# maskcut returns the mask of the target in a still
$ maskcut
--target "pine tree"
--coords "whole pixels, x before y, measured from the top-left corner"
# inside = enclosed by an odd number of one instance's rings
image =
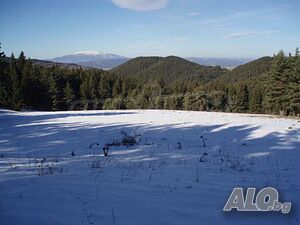
[[[84,109],[88,110],[88,103],[91,97],[91,95],[89,85],[89,78],[90,77],[86,76],[82,78],[82,81],[80,85],[80,92],[81,100],[82,100],[84,105]]]
[[[103,104],[103,103],[99,97],[99,93],[98,89],[99,79],[100,81],[98,74],[94,73],[90,75],[88,81],[88,86],[90,94],[90,100],[92,100],[93,108],[94,109],[101,109]]]
[[[113,110],[114,108],[112,106],[112,99],[111,98],[107,98],[104,102],[103,107],[104,110]]]
[[[59,90],[58,90],[56,81],[53,76],[50,76],[49,81],[49,90],[51,101],[51,108],[54,112],[55,111],[59,109],[60,100],[59,102]]]
[[[114,83],[113,90],[113,97],[117,97],[122,94],[122,81],[120,77],[118,77]]]
[[[19,56],[17,62],[18,60],[18,68],[20,71],[20,73],[24,72],[26,61],[26,57],[23,51],[22,50]]]
[[[208,101],[206,93],[202,91],[198,91],[200,92],[192,93],[186,93],[184,96],[183,103],[184,109],[188,110],[199,111],[204,111],[209,110],[209,101]]]
[[[139,85],[136,83],[138,83],[137,79],[134,78],[124,77],[122,79],[122,95],[123,97],[127,97],[129,95],[134,91],[132,90],[136,90],[137,89]]]
[[[181,109],[194,110],[208,110],[261,113],[267,112],[272,113],[277,113],[281,111],[288,115],[299,115],[300,111],[300,62],[299,52],[297,48],[295,56],[287,56],[281,51],[275,57],[272,63],[270,58],[265,59],[239,67],[233,72],[227,70],[225,76],[216,77],[207,70],[214,79],[206,83],[194,76],[189,77],[173,76],[174,70],[167,66],[165,70],[149,71],[149,77],[133,76],[122,76],[99,70],[90,70],[63,68],[59,66],[46,67],[35,64],[25,57],[23,51],[18,58],[4,58],[4,53],[0,50],[0,107],[6,107],[19,110],[23,107],[29,107],[35,109],[57,110],[66,108],[77,96],[84,100],[86,109],[91,109],[92,101],[95,109],[95,101],[102,98],[105,103],[104,108],[116,109],[133,108]],[[96,102],[97,108],[102,108],[102,103]],[[145,68],[140,68],[142,72]]]
[[[33,108],[37,109],[39,107],[41,98],[40,100],[41,93],[40,93],[42,86],[39,81],[38,77],[33,76],[35,75],[35,74],[33,70],[33,66],[31,60],[27,60],[19,64],[25,64],[19,67],[22,68],[22,77],[20,86],[22,93],[22,97],[24,106],[26,107]],[[21,61],[23,61],[24,57],[23,55]]]
[[[177,110],[183,109],[184,95],[182,94],[174,94],[170,95],[166,97],[165,96],[164,109],[168,109]]]
[[[227,99],[225,111],[228,112],[237,112],[237,108],[236,104],[237,100],[236,101],[237,96],[236,85],[231,85],[233,86],[229,86],[227,97]]]
[[[288,91],[290,103],[289,102],[290,109],[290,113],[295,116],[300,114],[300,61],[299,51],[297,47],[296,51],[295,56],[293,59],[293,67],[289,77]]]
[[[111,104],[111,108],[114,109],[125,109],[125,103],[122,97],[120,95],[119,97],[113,98]]]
[[[101,76],[101,79],[99,85],[99,90],[98,88],[100,98],[103,99],[110,98],[112,95],[112,83],[110,78],[109,75],[105,74],[106,75]]]
[[[63,91],[64,95],[64,99],[63,97],[64,102],[68,108],[69,106],[70,108],[71,103],[75,100],[75,95],[73,90],[72,87],[68,81]]]
[[[263,111],[263,104],[262,106],[263,97],[261,89],[258,87],[254,87],[251,92],[250,96],[249,105],[249,109],[251,113],[262,113]],[[256,85],[258,85],[257,83]]]
[[[155,109],[163,109],[164,107],[164,97],[161,95],[160,95],[156,97],[155,100]]]
[[[10,80],[8,74],[8,64],[5,60],[5,56],[4,52],[1,51],[1,42],[0,45],[0,107],[9,107],[10,105],[10,98],[11,100],[10,91]]]
[[[246,84],[240,84],[237,86],[236,93],[236,97],[234,103],[235,107],[235,112],[243,113],[247,112],[248,108],[249,100],[249,94],[248,89]]]
[[[12,101],[11,99],[12,104],[12,108],[16,110],[20,110],[22,106],[22,98],[21,93],[22,95],[21,86],[21,67],[19,67],[13,54],[12,53],[10,60],[10,74],[12,93]]]
[[[276,55],[275,55],[271,65],[271,69],[267,75],[266,83],[267,95],[265,101],[265,108],[271,113],[283,113],[285,114],[287,110],[286,106],[287,100],[286,102],[288,80],[287,77],[288,77],[287,73],[288,65],[286,57],[283,51],[281,51]]]
[[[3,60],[5,57],[5,53],[1,51],[1,41],[0,44],[0,62],[1,62],[5,61]]]
[[[225,109],[226,104],[227,100],[226,98],[227,96],[225,91],[211,90],[209,92],[209,97],[210,101],[212,104],[212,109],[218,111],[224,111]]]

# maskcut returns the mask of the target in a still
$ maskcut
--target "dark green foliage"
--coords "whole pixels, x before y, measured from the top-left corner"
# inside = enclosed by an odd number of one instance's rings
[[[51,109],[54,110],[54,111],[59,109],[60,101],[60,95],[59,90],[57,86],[57,82],[54,76],[53,75],[49,77],[49,92],[51,100]]]
[[[44,66],[26,58],[23,51],[16,60],[13,54],[9,59],[0,50],[0,106],[17,110],[25,108],[40,110],[68,110],[73,103],[79,102],[74,109],[162,109],[235,112],[248,113],[268,113],[298,116],[300,112],[300,58],[298,49],[294,56],[290,55],[286,56],[282,51],[272,58],[265,57],[241,66],[231,71],[217,67],[208,67],[198,65],[177,57],[140,57],[132,60],[110,71],[91,69],[82,69],[78,67],[50,66]]]
[[[112,72],[122,76],[134,75],[143,73],[145,73],[143,72],[156,63],[162,58],[160,57],[138,57],[136,58],[131,60],[113,69]]]
[[[118,77],[115,82],[113,86],[113,97],[118,97],[122,92],[122,81],[121,77]]]
[[[165,97],[164,106],[163,108],[165,109],[169,109],[182,110],[184,107],[184,95],[182,94],[171,94],[173,95],[169,95]]]
[[[222,90],[213,90],[209,92],[208,97],[209,101],[211,104],[211,110],[218,111],[225,111],[226,107],[227,99],[227,92]]]
[[[63,91],[64,92],[64,96],[63,98],[65,105],[69,108],[75,99],[75,95],[72,87],[68,81]]]
[[[264,57],[250,62],[246,64],[239,66],[236,68],[220,77],[220,79],[224,79],[224,81],[231,82],[235,82],[252,79],[256,79],[260,77],[261,75],[262,74],[268,71],[269,71],[273,59],[270,57]]]
[[[162,58],[164,57],[139,57],[129,61],[123,64],[112,70],[116,75],[127,76],[132,76],[141,79],[149,81],[164,82],[168,82],[172,81],[176,79],[191,78],[198,80],[207,81],[218,77],[226,72],[226,70],[224,70],[220,67],[206,66],[202,66],[197,64],[178,57],[172,56]]]
[[[263,91],[261,87],[256,86],[254,87],[253,88],[250,97],[249,104],[249,108],[250,112],[255,113],[263,113],[263,107],[262,103],[263,99]]]
[[[294,57],[292,64],[293,62],[292,68],[290,72],[288,87],[288,94],[290,97],[289,107],[290,113],[291,114],[295,116],[300,114],[300,58],[298,49],[296,50],[295,59]]]
[[[199,91],[201,92],[191,93],[186,93],[184,97],[184,109],[187,110],[200,111],[204,111],[209,110],[209,104],[207,96],[203,91]]]
[[[9,107],[11,104],[11,100],[10,102],[11,96],[11,91],[10,86],[11,88],[11,82],[9,74],[9,65],[5,60],[5,56],[4,52],[1,51],[1,42],[0,44],[0,106]]]
[[[271,68],[266,77],[266,89],[267,93],[265,100],[265,107],[268,112],[274,112],[277,114],[282,114],[286,115],[288,113],[289,103],[289,88],[288,90],[290,76],[292,75],[291,66],[292,66],[291,57],[287,58],[282,50],[274,58],[272,62]]]
[[[113,81],[111,76],[109,75],[111,74],[103,74],[101,77],[99,84],[99,97],[102,99],[104,99],[112,97]]]
[[[21,83],[22,94],[23,100],[23,106],[27,108],[34,109],[47,109],[46,105],[49,104],[49,98],[48,93],[44,91],[47,90],[47,84],[40,79],[38,79],[39,75],[39,70],[35,67],[32,64],[31,60],[27,60],[25,63],[25,70]],[[43,101],[40,100],[43,99]]]
[[[22,69],[23,69],[15,58],[13,54],[12,54],[10,63],[10,67],[9,72],[11,83],[11,93],[12,91],[11,98],[11,104],[14,109],[19,110],[21,109],[22,105],[22,94],[21,87],[22,73],[23,73]],[[22,56],[22,54],[19,55]]]
[[[249,103],[249,94],[247,85],[242,83],[240,83],[236,85],[234,92],[232,96],[233,98],[232,107],[232,111],[235,112],[243,112],[243,113],[247,112]]]

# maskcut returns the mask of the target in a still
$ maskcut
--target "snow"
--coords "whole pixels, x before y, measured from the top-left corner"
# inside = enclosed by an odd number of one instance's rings
[[[81,55],[79,54],[86,55],[97,55],[102,54],[100,55],[105,54],[107,54],[102,52],[96,51],[80,51],[78,52],[72,53],[75,55]]]
[[[115,111],[32,112],[17,112],[0,109],[0,224],[7,225],[41,224],[45,225],[62,224],[144,225],[177,224],[265,224],[299,224],[300,182],[299,170],[300,166],[300,124],[298,120],[255,115],[203,112],[165,111],[147,110]],[[278,188],[281,201],[292,201],[292,212],[286,215],[276,212],[223,212],[222,210],[231,192],[234,187],[252,187],[260,188],[268,186]],[[109,157],[103,157],[102,148],[105,144],[122,139],[121,130],[142,135],[138,146],[114,146],[109,149]],[[199,137],[204,136],[206,148]],[[99,143],[99,146],[88,147],[93,143]],[[76,156],[70,156],[73,150]],[[182,149],[178,148],[179,141]]]
[[[125,58],[125,57],[117,55],[111,53],[107,53],[96,51],[78,51],[80,52],[76,52],[71,55],[76,56],[87,56],[100,57],[104,59],[104,58],[107,59],[114,59]]]

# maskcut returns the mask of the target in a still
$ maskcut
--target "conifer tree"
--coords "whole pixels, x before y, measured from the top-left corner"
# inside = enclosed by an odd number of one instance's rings
[[[154,102],[155,106],[155,109],[163,109],[164,107],[164,97],[162,95],[158,95],[155,99],[155,104]]]
[[[93,101],[93,109],[97,109],[102,108],[102,103],[100,101],[98,87],[99,80],[99,76],[96,75],[98,74],[93,73],[89,76],[88,81],[88,90],[90,95],[90,99],[88,99]]]
[[[109,98],[111,97],[112,93],[112,83],[109,76],[105,74],[106,75],[101,76],[101,79],[99,85],[99,94],[100,98],[104,99]]]
[[[17,62],[13,54],[12,53],[10,60],[10,76],[12,88],[12,105],[13,109],[18,110],[20,110],[22,106],[22,98],[21,93],[22,95],[21,88],[21,72]]]
[[[174,64],[167,65],[165,70],[148,70],[149,77],[142,76],[131,76],[130,71],[135,69],[131,65],[127,76],[100,70],[63,68],[60,66],[46,67],[26,58],[22,51],[17,60],[13,54],[11,58],[4,58],[4,54],[0,49],[0,106],[18,110],[25,106],[35,109],[50,109],[54,110],[65,109],[67,105],[77,97],[85,102],[85,109],[91,108],[91,99],[94,104],[97,99],[104,99],[102,104],[97,103],[97,108],[101,108],[105,101],[103,108],[129,108],[134,109],[141,108],[173,109],[204,110],[262,113],[266,112],[277,114],[281,111],[288,115],[298,115],[300,111],[300,83],[300,73],[299,50],[296,50],[296,54],[287,56],[281,51],[274,58],[273,63],[270,57],[260,59],[240,67],[221,76],[217,77],[213,74],[216,68],[202,68],[211,76],[211,80],[201,80],[202,74],[195,74],[190,77],[179,75],[173,77],[174,69],[169,68]],[[182,72],[181,64],[176,65]],[[144,71],[143,65],[139,70]]]
[[[287,82],[288,82],[287,77],[287,72],[288,66],[286,57],[283,51],[281,51],[276,55],[275,55],[271,65],[271,69],[267,75],[266,85],[267,89],[267,94],[265,104],[265,106],[270,113],[274,113],[278,114],[286,111],[288,109],[284,108],[286,102]]]
[[[68,81],[63,91],[64,95],[64,99],[63,97],[64,102],[68,108],[69,106],[70,108],[71,103],[75,100],[75,95],[73,90],[72,87]]]
[[[41,88],[42,90],[42,85],[39,80],[38,77],[35,77],[36,74],[34,73],[33,66],[31,60],[22,61],[24,60],[24,56],[21,57],[23,58],[19,61],[20,65],[19,69],[23,70],[22,71],[22,77],[20,86],[22,94],[23,103],[25,107],[33,108],[38,109],[40,104],[41,106],[40,99],[42,98],[40,98],[43,94]]]
[[[263,97],[261,89],[258,87],[254,87],[251,92],[250,96],[249,105],[249,109],[251,113],[262,113],[263,111],[263,104],[262,106]]]
[[[118,77],[114,83],[113,90],[113,97],[117,97],[122,94],[122,82],[120,77]]]
[[[225,109],[227,99],[226,98],[227,96],[225,91],[211,90],[209,92],[209,97],[212,107],[213,110],[220,111],[224,111]]]
[[[58,90],[56,81],[53,76],[50,76],[49,81],[49,90],[51,101],[51,108],[54,112],[55,111],[59,109],[60,100],[59,102],[59,90]]]
[[[288,92],[290,100],[290,110],[292,115],[296,116],[300,114],[300,60],[299,51],[297,47],[296,52],[293,61],[293,68],[291,72],[289,77]]]
[[[89,78],[90,77],[86,76],[82,78],[82,81],[80,85],[80,93],[81,99],[84,103],[84,109],[88,109],[88,101],[90,100],[91,96],[89,85]]]
[[[201,91],[194,93],[186,93],[184,97],[183,103],[184,109],[189,110],[198,111],[202,111],[209,110],[209,103],[206,95],[205,92]]]
[[[248,89],[246,84],[241,84],[237,86],[236,92],[236,96],[234,104],[235,104],[235,111],[238,112],[243,112],[241,113],[247,112],[248,108],[249,94]]]
[[[9,107],[10,105],[10,98],[11,100],[10,93],[10,82],[8,74],[8,65],[5,61],[5,56],[4,52],[1,51],[1,42],[0,44],[0,106],[3,107]]]

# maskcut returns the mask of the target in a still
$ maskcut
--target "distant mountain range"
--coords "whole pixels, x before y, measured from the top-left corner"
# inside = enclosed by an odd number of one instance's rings
[[[185,59],[190,61],[201,65],[212,66],[219,66],[227,68],[234,68],[247,63],[253,60],[254,59],[242,58],[210,58],[192,57],[187,57]]]
[[[85,67],[97,68],[106,70],[114,68],[130,60],[130,58],[110,53],[106,53],[95,51],[84,51],[82,52],[76,52],[72,54],[61,56],[49,60],[51,61],[61,63],[76,64]],[[187,57],[186,60],[196,63],[200,65],[211,66],[219,66],[227,68],[234,68],[240,65],[250,62],[253,59],[235,58],[211,58],[191,57]]]
[[[110,69],[115,67],[129,60],[130,59],[123,56],[122,56],[114,54],[95,51],[86,51],[82,52],[76,52],[72,54],[54,58],[50,60],[54,62],[65,63],[73,63],[81,66],[88,67],[104,69]]]

